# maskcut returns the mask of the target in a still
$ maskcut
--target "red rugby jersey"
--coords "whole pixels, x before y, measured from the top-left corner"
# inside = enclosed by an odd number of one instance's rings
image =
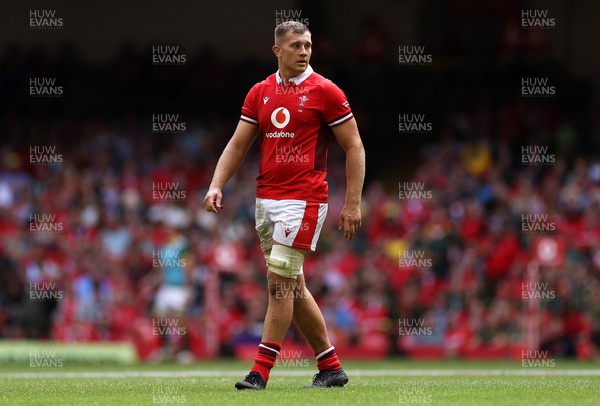
[[[242,111],[241,120],[258,125],[260,150],[259,174],[257,178],[257,197],[269,199],[293,199],[325,203],[328,199],[328,186],[326,181],[327,159],[327,149],[333,133],[330,127],[344,123],[353,117],[349,104],[345,95],[333,82],[316,73],[308,66],[305,72],[289,80],[288,86],[284,86],[279,71],[253,86],[246,97]]]

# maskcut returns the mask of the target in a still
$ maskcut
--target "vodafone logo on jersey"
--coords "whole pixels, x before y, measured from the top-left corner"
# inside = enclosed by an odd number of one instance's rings
[[[271,117],[271,121],[274,126],[279,129],[283,128],[289,123],[290,119],[290,114],[288,110],[284,107],[279,107],[272,112]]]
[[[290,114],[289,110],[284,107],[279,107],[272,111],[271,117],[271,121],[274,126],[279,129],[282,129],[287,126],[290,120]],[[293,138],[295,134],[292,132],[277,131],[275,132],[268,132],[264,134],[268,138]]]

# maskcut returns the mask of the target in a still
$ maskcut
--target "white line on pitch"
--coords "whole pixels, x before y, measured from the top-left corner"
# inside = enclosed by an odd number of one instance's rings
[[[350,376],[369,376],[373,377],[384,376],[410,377],[415,376],[478,376],[600,376],[600,369],[564,369],[560,370],[546,369],[498,370],[475,370],[471,369],[443,370],[425,370],[346,370]],[[133,371],[111,372],[46,372],[0,373],[0,378],[21,378],[25,379],[36,378],[124,378],[128,377],[135,378],[174,378],[197,377],[239,377],[245,375],[246,371],[202,371]],[[311,376],[316,372],[312,370],[301,371],[297,370],[285,371],[274,370],[272,377],[292,377]]]

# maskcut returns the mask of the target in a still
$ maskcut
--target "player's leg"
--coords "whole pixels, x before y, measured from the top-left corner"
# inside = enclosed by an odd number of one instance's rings
[[[274,243],[273,249],[277,252],[282,252],[285,259],[280,259],[281,263],[275,263],[274,253],[269,253],[267,277],[268,282],[269,300],[266,314],[262,339],[263,341],[276,342],[281,343],[286,335],[294,313],[294,306],[295,300],[305,283],[299,284],[297,277],[290,275],[290,272],[294,274],[298,272],[305,254],[302,250],[297,250]],[[295,269],[290,263],[289,256],[294,257],[297,264]],[[281,275],[286,273],[288,276]]]
[[[159,288],[154,299],[154,305],[152,310],[153,316],[153,331],[158,333],[160,340],[160,348],[152,357],[154,362],[158,362],[172,359],[175,355],[175,351],[172,334],[170,334],[168,321],[175,309],[178,309],[179,300],[177,288],[171,285],[163,283]]]
[[[294,299],[298,292],[297,276],[301,270],[301,266],[304,256],[300,251],[278,244],[274,243],[271,250],[266,252],[268,289],[269,293],[268,306],[265,318],[262,338],[255,361],[250,373],[245,380],[236,383],[236,389],[263,389],[268,381],[270,372],[281,349],[281,345],[291,322],[293,315]]]
[[[298,285],[301,291],[294,303],[293,319],[315,353],[319,372],[315,377],[311,387],[320,387],[343,386],[349,381],[342,368],[334,347],[330,343],[327,332],[325,321],[317,304],[305,285],[303,272],[298,277]],[[286,242],[280,238],[286,237],[293,240],[287,242],[297,249],[306,249],[302,252],[307,255],[309,250],[314,251],[329,207],[325,203],[303,202],[301,210],[295,209],[289,210],[286,214],[283,224],[288,223],[283,236],[275,231],[275,239],[281,242]]]
[[[264,252],[268,270],[269,292],[269,305],[262,339],[277,340],[283,340],[293,316],[294,298],[305,289],[302,266],[313,239],[313,235],[317,225],[319,214],[319,204],[310,205],[316,210],[310,211],[312,217],[307,220],[307,203],[299,200],[282,200],[278,201],[271,201],[268,207],[273,222],[271,251]],[[312,221],[312,228],[308,223]]]
[[[303,335],[313,350],[317,361],[317,366],[319,373],[315,375],[312,385],[307,387],[311,388],[341,386],[345,386],[348,382],[348,378],[342,367],[334,347],[330,343],[324,318],[315,300],[305,285],[303,274],[297,279],[303,288],[301,294],[296,297],[294,305],[293,319]]]
[[[258,349],[258,353],[250,373],[246,378],[235,385],[237,389],[261,389],[265,388],[272,368],[281,348],[281,344],[293,317],[293,308],[297,277],[302,271],[302,263],[304,259],[304,254],[298,250],[283,245],[274,241],[275,232],[284,234],[286,232],[280,226],[277,231],[277,217],[273,212],[281,211],[281,207],[286,204],[278,201],[257,199],[256,206],[256,228],[267,265],[267,275],[269,296],[267,312],[265,318],[262,340]]]
[[[262,340],[258,347],[256,356],[251,371],[243,380],[236,383],[235,386],[237,390],[248,389],[264,389],[268,380],[270,370],[274,365],[275,360],[281,349],[281,341],[271,342]],[[257,198],[256,203],[255,214],[256,230],[265,259],[269,258],[273,242],[273,232],[274,224],[268,211],[268,201]]]
[[[315,353],[319,353],[331,347],[326,327],[326,323],[318,306],[312,295],[305,285],[304,275],[300,275],[298,279],[298,283],[301,287],[300,292],[295,298],[294,304],[293,319],[304,337],[307,341]]]

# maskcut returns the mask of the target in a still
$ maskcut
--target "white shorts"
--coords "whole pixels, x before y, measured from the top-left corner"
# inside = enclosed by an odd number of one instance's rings
[[[272,249],[273,241],[286,246],[306,250],[314,251],[328,210],[328,203],[307,202],[300,200],[277,200],[256,198],[256,227],[262,251],[266,252]]]
[[[190,289],[186,286],[168,285],[164,284],[161,285],[156,294],[154,304],[154,314],[161,316],[166,316],[176,314],[181,314],[185,313],[191,294]]]

